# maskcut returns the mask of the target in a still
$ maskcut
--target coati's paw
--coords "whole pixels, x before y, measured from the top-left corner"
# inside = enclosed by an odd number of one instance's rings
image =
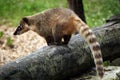
[[[50,46],[51,45],[55,45],[60,46],[65,44],[62,43],[55,42],[51,43],[46,43]]]
[[[58,46],[62,45],[62,43],[54,42],[54,45],[58,45]]]
[[[53,43],[48,43],[47,42],[48,46],[52,45],[56,45]]]

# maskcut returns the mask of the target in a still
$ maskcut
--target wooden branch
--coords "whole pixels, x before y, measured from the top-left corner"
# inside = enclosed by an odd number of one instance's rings
[[[62,80],[70,77],[84,72],[88,69],[89,69],[94,66],[93,58],[92,57],[91,52],[88,45],[87,44],[81,36],[77,34],[71,38],[71,40],[68,45],[69,46],[48,46],[41,48],[43,49],[38,50],[35,52],[22,58],[10,63],[4,65],[0,67],[0,80]],[[120,57],[120,23],[119,23],[112,25],[111,24],[112,22],[107,24],[102,27],[93,29],[94,32],[97,37],[97,39],[100,43],[104,60],[112,60],[116,58]]]

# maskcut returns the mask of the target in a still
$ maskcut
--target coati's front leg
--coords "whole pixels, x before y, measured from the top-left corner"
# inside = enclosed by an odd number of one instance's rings
[[[56,33],[53,35],[54,39],[54,44],[57,45],[62,45],[62,36]]]
[[[54,45],[54,38],[52,36],[50,37],[51,36],[45,38],[48,45]]]
[[[53,26],[52,33],[54,40],[54,44],[57,45],[62,45],[62,39],[63,35],[62,37],[62,31],[60,27],[58,26],[54,27]]]

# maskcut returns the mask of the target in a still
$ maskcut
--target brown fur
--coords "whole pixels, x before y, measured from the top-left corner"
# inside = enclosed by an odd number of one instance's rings
[[[88,43],[92,52],[93,56],[96,66],[97,71],[99,76],[102,78],[104,74],[103,66],[102,63],[103,63],[100,47],[99,43],[96,40],[96,38],[94,34],[93,33],[85,23],[75,14],[72,10],[63,8],[57,8],[53,9],[47,10],[41,13],[30,16],[24,17],[21,21],[20,26],[18,27],[14,34],[15,35],[22,34],[24,29],[19,30],[19,27],[25,27],[26,29],[26,31],[31,30],[35,31],[36,32],[41,36],[45,38],[48,44],[48,45],[53,44],[59,45],[62,44],[68,44],[69,41],[72,34],[78,31],[85,39]],[[62,42],[62,37],[65,40],[63,41]]]

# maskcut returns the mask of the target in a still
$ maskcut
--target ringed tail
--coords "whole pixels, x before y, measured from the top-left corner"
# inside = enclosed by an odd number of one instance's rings
[[[77,19],[78,24],[77,25],[77,30],[79,31],[80,35],[82,35],[89,45],[94,59],[94,61],[96,68],[97,74],[100,78],[100,80],[102,80],[103,76],[104,76],[104,72],[103,61],[102,55],[100,47],[100,44],[97,42],[96,37],[93,33],[91,29],[81,20],[79,20],[79,23]]]

